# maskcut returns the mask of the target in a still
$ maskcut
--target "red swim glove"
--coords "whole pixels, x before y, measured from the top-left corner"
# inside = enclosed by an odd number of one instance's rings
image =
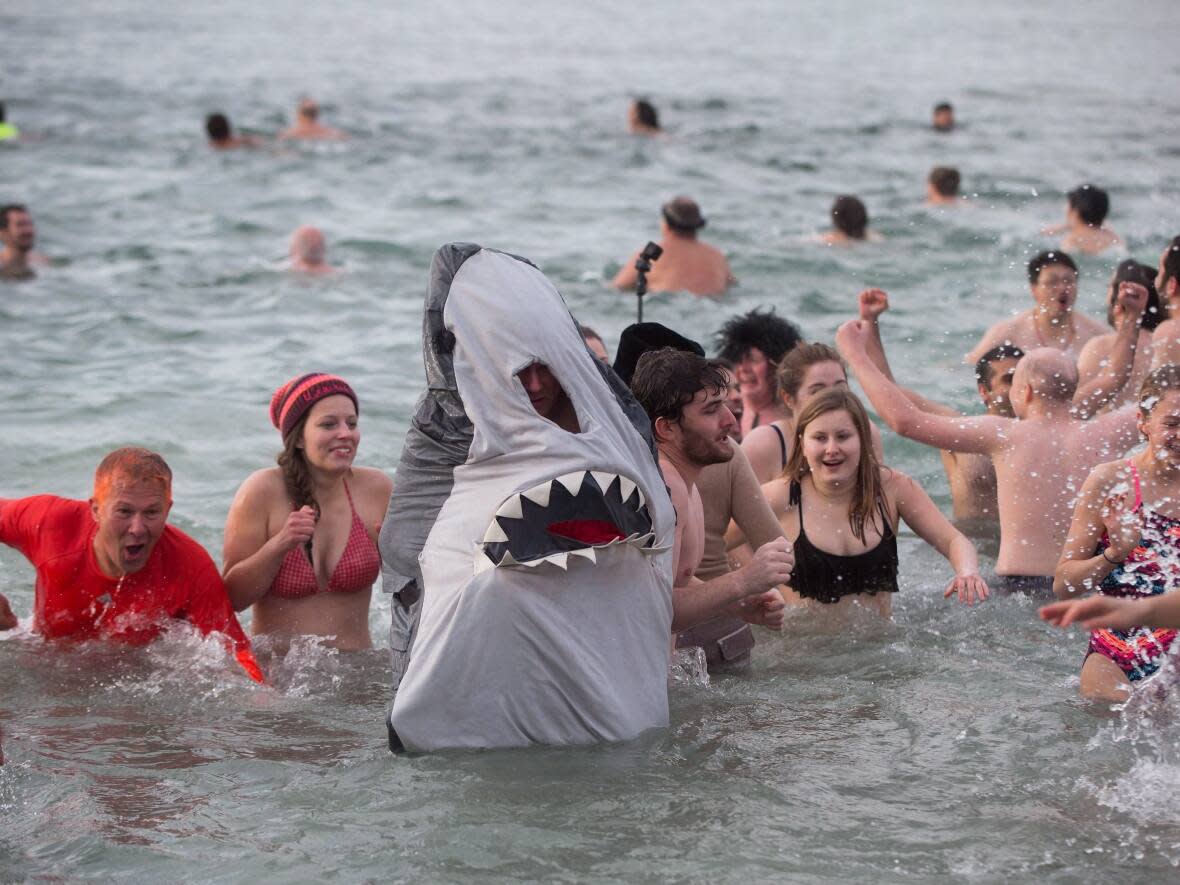
[[[260,667],[249,648],[240,648],[235,653],[236,659],[252,680],[261,684],[265,684],[265,679]]]

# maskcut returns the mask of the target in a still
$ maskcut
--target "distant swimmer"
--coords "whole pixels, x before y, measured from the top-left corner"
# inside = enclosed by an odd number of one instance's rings
[[[1146,438],[1147,448],[1131,457],[1097,465],[1081,489],[1069,534],[1056,569],[1053,590],[1059,598],[1068,600],[1095,590],[1117,604],[1078,606],[1066,621],[1071,605],[1047,606],[1041,617],[1069,622],[1080,616],[1092,620],[1094,627],[1081,673],[1080,690],[1085,697],[1112,702],[1125,701],[1133,685],[1157,673],[1176,637],[1177,620],[1158,617],[1159,599],[1180,597],[1180,452],[1176,444],[1176,430],[1180,423],[1180,366],[1171,365],[1152,371],[1139,392],[1139,432]],[[1142,616],[1143,620],[1108,617],[1120,613]]]
[[[812,605],[826,613],[859,605],[887,616],[891,613],[892,595],[899,591],[897,534],[900,520],[947,559],[956,573],[944,590],[944,599],[953,596],[969,606],[988,597],[988,587],[979,574],[977,554],[973,544],[944,517],[927,493],[910,477],[881,463],[871,446],[868,415],[858,398],[845,387],[830,387],[807,401],[796,418],[791,458],[783,474],[762,487],[768,501],[794,546],[795,565],[786,596],[789,604]]]
[[[587,346],[594,355],[598,359],[606,365],[610,365],[610,358],[604,342],[601,336],[591,327],[579,324],[578,328]]]
[[[995,467],[1000,528],[1000,549],[995,568],[1004,589],[1014,592],[1048,593],[1057,557],[1065,538],[1076,494],[1092,467],[1126,451],[1137,441],[1135,413],[1127,408],[1088,420],[1077,418],[1075,402],[1100,403],[1122,387],[1133,363],[1138,321],[1147,295],[1142,288],[1126,282],[1120,295],[1125,307],[1118,351],[1112,359],[1110,375],[1091,385],[1091,390],[1078,391],[1076,365],[1065,354],[1052,348],[1039,348],[1027,353],[1017,364],[1009,396],[1016,419],[989,414],[981,417],[925,413],[882,373],[869,354],[873,332],[864,320],[850,320],[838,329],[836,341],[880,417],[898,434],[928,445],[957,452],[974,452],[989,455]]]
[[[34,251],[36,231],[32,217],[27,207],[21,204],[7,204],[0,207],[0,243],[3,247],[0,251],[0,279],[13,280],[24,280],[33,278],[35,274],[34,267],[48,265],[48,259]]]
[[[358,398],[349,384],[337,376],[312,372],[292,379],[275,391],[270,404],[270,420],[283,438],[277,466],[256,471],[243,482],[233,501],[226,521],[223,560],[227,593],[237,612],[253,606],[252,633],[274,635],[285,641],[302,634],[324,637],[330,646],[350,651],[372,647],[368,620],[372,587],[381,571],[376,537],[391,496],[392,482],[382,470],[354,465],[360,439]]]
[[[210,146],[215,149],[222,150],[250,147],[256,147],[262,145],[262,140],[254,136],[234,134],[228,117],[221,113],[213,113],[206,117],[205,126]]]
[[[289,252],[289,269],[307,274],[323,274],[335,272],[336,268],[326,262],[326,241],[322,232],[314,226],[305,225],[296,229],[291,238]]]
[[[776,376],[777,369],[784,356],[802,340],[800,330],[791,322],[777,315],[773,309],[765,310],[756,308],[746,313],[731,317],[717,333],[715,341],[719,356],[734,364],[743,403],[739,436],[743,441],[753,428],[790,417],[789,408],[780,397]]]
[[[664,204],[661,210],[662,217],[660,245],[663,249],[662,257],[655,262],[647,277],[649,292],[687,291],[699,296],[714,296],[723,294],[729,286],[735,282],[726,258],[719,250],[698,240],[696,232],[707,224],[697,203],[688,197],[680,196]],[[640,253],[635,253],[626,262],[613,281],[615,288],[626,290],[636,288],[637,276],[634,264]]]
[[[296,112],[296,120],[293,126],[281,132],[278,137],[284,140],[339,140],[348,138],[347,133],[339,129],[322,124],[318,121],[319,106],[312,98],[303,98],[298,104]]]
[[[955,119],[954,110],[952,104],[944,101],[939,103],[934,106],[932,114],[932,126],[935,131],[946,133],[953,131],[955,124]]]
[[[827,245],[848,245],[859,242],[882,240],[881,235],[868,229],[869,219],[865,205],[858,197],[850,195],[841,195],[836,198],[830,210],[830,216],[834,229],[821,235],[820,240]]]
[[[960,186],[960,173],[956,168],[939,166],[932,169],[927,180],[927,197],[926,202],[931,205],[958,205],[963,202],[959,194]]]
[[[109,453],[96,469],[93,494],[88,502],[45,495],[16,499],[0,499],[0,541],[20,551],[36,567],[33,630],[48,639],[109,639],[139,645],[153,640],[175,619],[188,621],[204,634],[219,632],[251,678],[263,681],[248,640],[235,617],[217,568],[203,546],[166,522],[171,508],[172,472],[160,455],[142,448],[122,448]]]
[[[999,344],[1010,343],[1028,352],[1040,347],[1050,347],[1063,351],[1076,363],[1084,345],[1091,339],[1108,331],[1099,323],[1073,311],[1077,296],[1078,266],[1068,254],[1058,251],[1047,251],[1034,256],[1029,262],[1027,268],[1030,289],[1035,305],[1011,318],[994,324],[966,357],[966,362],[975,363],[986,352]]]
[[[673,553],[673,630],[679,632],[723,615],[778,629],[782,628],[784,603],[777,587],[790,581],[794,558],[789,541],[778,535],[758,549],[744,567],[702,583],[695,575],[705,549],[705,515],[697,482],[703,469],[733,459],[735,450],[728,435],[736,421],[725,405],[727,394],[724,375],[698,354],[666,348],[645,354],[640,358],[631,387],[650,419],[659,454],[659,468],[670,493],[676,519]]]
[[[20,137],[20,133],[16,126],[7,122],[6,109],[4,102],[0,102],[0,142],[7,141],[15,141]]]
[[[1143,286],[1147,293],[1147,300],[1141,323],[1133,370],[1124,388],[1106,408],[1112,409],[1137,401],[1138,393],[1152,366],[1154,330],[1164,321],[1164,314],[1155,285],[1156,269],[1131,259],[1126,259],[1118,265],[1108,289],[1107,321],[1112,331],[1091,339],[1082,350],[1078,360],[1079,383],[1083,385],[1104,371],[1117,339],[1118,317],[1118,294],[1122,283],[1130,281]]]
[[[1041,230],[1044,235],[1053,236],[1064,234],[1061,244],[1061,250],[1080,252],[1084,254],[1097,254],[1109,248],[1122,245],[1120,238],[1113,230],[1103,225],[1109,210],[1109,197],[1106,191],[1092,184],[1084,184],[1067,194],[1066,220],[1063,224],[1047,226]]]
[[[629,131],[634,134],[647,135],[658,135],[662,133],[657,110],[651,102],[645,99],[637,99],[630,105],[628,119]]]

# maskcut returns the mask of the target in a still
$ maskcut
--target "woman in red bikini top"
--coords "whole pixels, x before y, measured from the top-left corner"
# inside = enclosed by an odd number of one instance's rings
[[[270,403],[270,418],[284,440],[277,466],[254,472],[239,488],[227,518],[223,556],[225,585],[236,611],[253,606],[252,633],[289,637],[296,635],[323,636],[334,647],[349,650],[371,647],[368,612],[372,586],[381,570],[376,538],[391,495],[392,480],[380,470],[353,466],[360,439],[357,396],[343,378],[317,373],[296,377],[276,391]]]

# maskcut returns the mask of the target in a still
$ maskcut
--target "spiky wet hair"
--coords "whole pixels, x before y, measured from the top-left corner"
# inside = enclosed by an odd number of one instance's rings
[[[721,328],[715,336],[715,343],[720,357],[736,364],[753,348],[757,348],[771,361],[777,364],[785,354],[802,340],[802,335],[797,326],[776,314],[773,308],[766,310],[755,308],[747,313],[732,317]]]

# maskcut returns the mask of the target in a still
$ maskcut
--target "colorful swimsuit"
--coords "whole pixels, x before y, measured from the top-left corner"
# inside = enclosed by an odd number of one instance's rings
[[[1140,543],[1101,583],[1100,592],[1113,597],[1142,598],[1161,594],[1180,585],[1180,520],[1171,519],[1143,506],[1139,475],[1133,463],[1128,460],[1135,489],[1135,511],[1141,511],[1143,527]],[[1092,631],[1087,655],[1097,653],[1105,656],[1117,664],[1132,682],[1154,675],[1160,667],[1162,657],[1177,636],[1177,630],[1137,627],[1126,631],[1103,629]],[[1105,534],[1099,546],[1099,551],[1105,550],[1110,544]]]

